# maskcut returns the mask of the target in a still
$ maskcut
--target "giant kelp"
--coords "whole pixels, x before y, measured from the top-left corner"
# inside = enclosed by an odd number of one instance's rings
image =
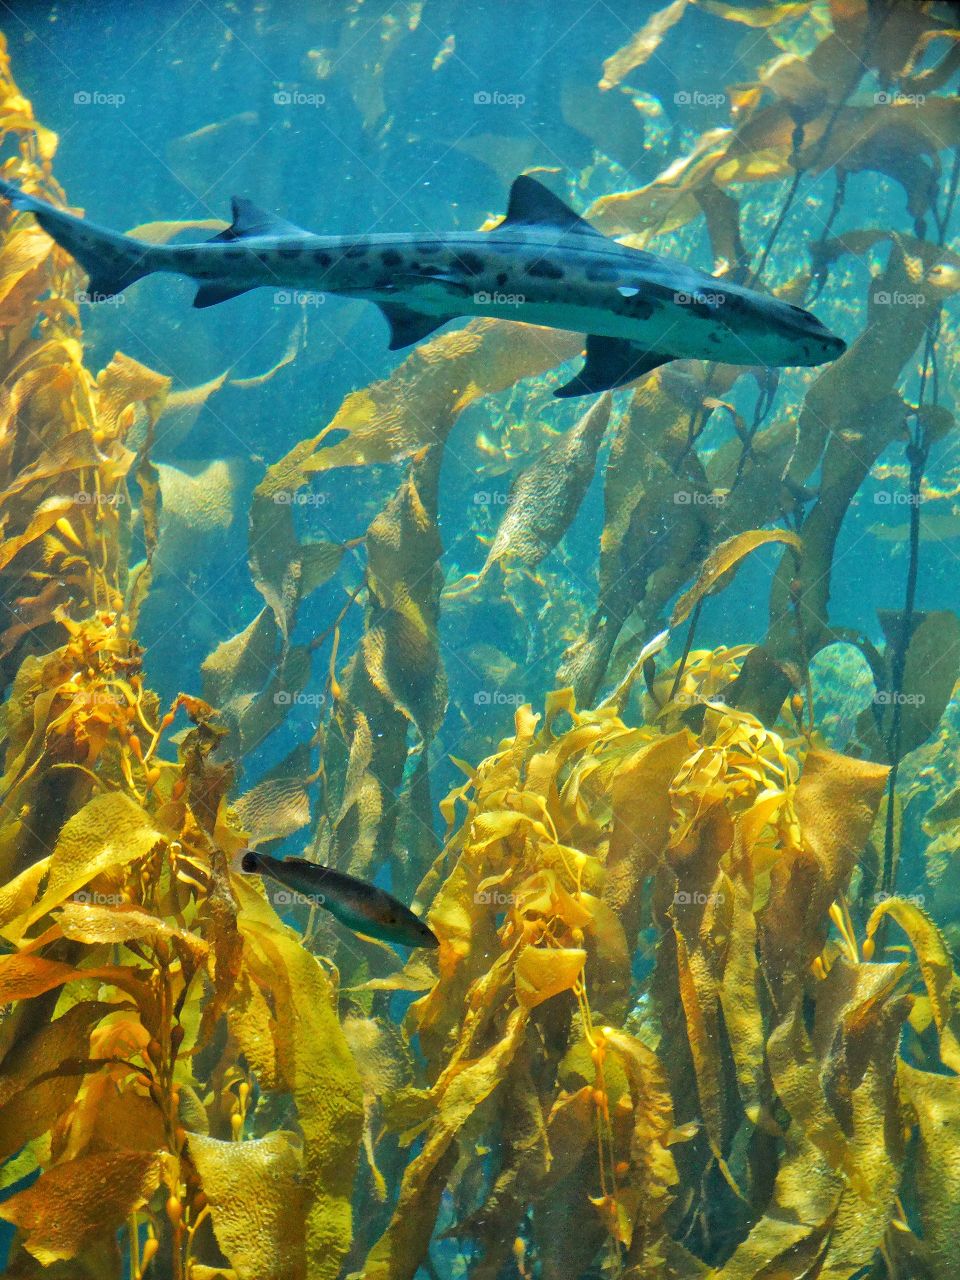
[[[226,376],[171,395],[166,379],[119,353],[96,379],[84,367],[75,268],[20,216],[4,215],[1,514],[8,537],[0,574],[19,615],[3,636],[8,677],[0,806],[0,1147],[13,1276],[330,1277],[668,1275],[950,1277],[956,1220],[956,902],[943,930],[915,901],[895,896],[906,806],[934,791],[928,883],[949,885],[960,805],[923,767],[955,742],[956,616],[914,607],[920,502],[912,502],[906,607],[881,617],[882,642],[831,624],[829,594],[840,527],[884,449],[903,440],[913,498],[953,417],[943,403],[941,309],[959,279],[936,196],[941,152],[956,144],[956,112],[945,96],[911,116],[901,97],[944,88],[957,63],[936,5],[830,4],[751,5],[679,0],[605,62],[599,94],[616,94],[666,37],[701,15],[765,32],[755,77],[731,88],[732,129],[710,131],[646,187],[600,196],[590,214],[602,228],[661,246],[703,219],[720,273],[775,280],[790,207],[808,176],[834,170],[838,193],[809,268],[777,286],[793,300],[828,294],[851,256],[877,255],[864,331],[837,365],[803,379],[793,408],[766,371],[678,364],[656,371],[622,401],[603,398],[542,443],[533,407],[579,339],[485,320],[425,343],[268,467],[251,500],[249,569],[260,607],[203,662],[203,700],[182,693],[167,709],[150,690],[135,632],[158,555],[164,478],[172,517],[197,505],[188,481],[149,461],[158,433],[182,434]],[[309,828],[310,855],[391,883],[429,912],[440,952],[405,963],[308,918],[306,944],[230,863],[244,842],[278,841]],[[440,469],[462,414],[476,423],[477,484],[489,486],[520,459],[477,571],[444,588]],[[352,538],[304,528],[296,496],[324,472],[387,463],[404,469]],[[827,644],[863,654],[878,695],[834,750],[816,722],[810,660]],[[780,556],[763,644],[732,623],[731,647],[695,645],[705,604],[771,549]],[[855,228],[833,236],[848,172],[885,172],[906,189],[914,235]],[[56,200],[55,138],[37,124],[4,65],[2,125],[18,147],[8,171]],[[391,51],[420,21],[417,5],[402,23],[383,17],[383,46],[353,97],[368,129],[384,128]],[[604,468],[598,581],[561,557],[596,467]],[[305,690],[319,709],[310,736],[264,774],[239,780]],[[534,688],[496,747],[475,688]],[[436,767],[455,749],[467,778],[440,802],[442,841],[433,827]],[[451,644],[445,623],[468,627],[474,610],[495,618],[497,646]],[[327,627],[303,635],[317,591],[338,582],[344,594]],[[901,96],[867,108],[849,98],[868,67]],[[749,192],[765,185],[782,203],[758,247]],[[925,300],[905,315],[877,298],[921,291]],[[482,415],[499,394],[501,436]]]

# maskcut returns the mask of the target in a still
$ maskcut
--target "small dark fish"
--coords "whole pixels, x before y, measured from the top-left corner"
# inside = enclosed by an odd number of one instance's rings
[[[426,923],[390,894],[364,881],[331,868],[294,857],[279,859],[247,849],[242,856],[241,867],[244,872],[268,876],[293,892],[322,906],[343,924],[355,932],[390,943],[397,943],[409,947],[438,948],[439,941]]]

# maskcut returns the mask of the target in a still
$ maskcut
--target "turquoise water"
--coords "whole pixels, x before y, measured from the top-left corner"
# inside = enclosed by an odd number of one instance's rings
[[[226,738],[211,758],[235,769],[221,816],[278,856],[306,854],[385,888],[426,915],[452,867],[434,860],[457,845],[438,804],[559,688],[573,687],[580,712],[604,705],[629,675],[633,685],[614,704],[628,726],[703,735],[711,700],[760,720],[795,761],[814,749],[894,768],[861,803],[867,819],[842,883],[821,903],[823,956],[836,958],[841,897],[862,943],[872,906],[900,892],[942,930],[948,968],[960,923],[953,811],[929,816],[955,787],[960,657],[956,435],[958,143],[954,6],[887,1],[661,5],[650,0],[324,3],[179,0],[174,4],[8,4],[1,15],[13,76],[40,122],[60,135],[52,170],[72,209],[117,232],[159,221],[215,222],[179,237],[205,240],[228,218],[233,195],[317,234],[415,233],[425,238],[476,230],[504,215],[512,180],[528,172],[612,237],[810,309],[849,346],[837,365],[773,370],[683,360],[611,395],[609,424],[574,464],[558,452],[597,401],[553,398],[578,367],[569,347],[552,360],[532,338],[491,337],[473,364],[442,344],[462,319],[404,351],[389,351],[387,323],[372,303],[319,291],[261,288],[210,309],[194,309],[191,280],[155,274],[110,303],[80,306],[85,367],[96,373],[119,351],[171,380],[150,456],[158,471],[161,511],[152,582],[136,623],[145,680],[164,709],[183,691],[219,707]],[[676,1052],[670,1022],[697,1022],[654,953],[670,915],[651,862],[642,926],[626,924],[621,1026],[661,1055],[673,1100],[678,1181],[655,1249],[593,1239],[600,1174],[568,1157],[583,1186],[518,1172],[517,1146],[537,1150],[556,1099],[548,1086],[577,1036],[549,1013],[508,1070],[517,1108],[471,1124],[421,1197],[433,1207],[426,1249],[386,1264],[375,1252],[424,1142],[412,1094],[377,1126],[384,1194],[362,1160],[353,1196],[353,1241],[338,1274],[384,1280],[773,1275],[948,1278],[944,1253],[902,1152],[890,1212],[856,1258],[833,1250],[826,1211],[819,1244],[783,1233],[780,1264],[738,1253],[759,1221],[800,1222],[815,1209],[772,1188],[794,1139],[787,1086],[763,1058],[764,1123],[737,1100],[736,1024],[725,1004],[710,1103],[693,1030]],[[277,912],[341,971],[340,1022],[369,1017],[403,1036],[411,1091],[433,1089],[459,1034],[454,1024],[419,1035],[407,1010],[429,984],[355,994],[397,968],[286,898]],[[531,836],[614,859],[616,806],[643,802],[610,766],[583,783],[590,820],[573,807]],[[843,1087],[871,1070],[893,1091],[895,1041],[858,1059],[854,1033],[841,1055],[813,1065],[831,1124],[856,1147],[870,1125],[844,1110]],[[940,1016],[923,1003],[902,1058],[941,1079],[956,1065],[942,1049]],[[338,1275],[275,1259],[269,1275],[232,1255],[216,1225],[197,1276],[251,1276]],[[819,950],[796,961],[806,1032],[826,1055],[809,985]],[[336,420],[307,473],[281,483],[277,464]],[[506,896],[474,931],[492,964],[514,901]],[[299,1122],[254,1081],[260,1136]],[[710,575],[716,547],[761,528],[778,536],[732,558]],[[141,487],[131,477],[130,562],[147,554]],[[787,999],[770,976],[757,1001],[771,1042]],[[488,895],[522,857],[491,834]],[[749,648],[771,664],[756,687],[732,683]],[[237,636],[264,633],[243,671],[226,667]],[[496,804],[515,811],[534,765],[528,758]],[[220,1086],[222,1067],[201,1056],[192,1066],[199,1093]],[[323,544],[333,558],[312,580],[303,547]],[[481,1060],[503,1030],[479,1032],[464,1060]],[[127,1241],[102,1274],[133,1275]],[[846,833],[846,800],[832,790],[823,803]],[[51,1276],[93,1275],[94,1253],[77,1273],[61,1258]],[[496,1248],[484,1234],[487,1218],[512,1234]],[[150,1275],[178,1275],[164,1245]],[[914,963],[902,990],[929,999]],[[682,852],[693,864],[710,842],[702,832]],[[926,1171],[947,1201],[954,1173]],[[438,393],[421,352],[444,364]],[[830,1177],[855,1179],[834,1148]],[[568,800],[562,770],[545,806]],[[690,939],[735,928],[709,919]],[[41,1274],[21,1255],[10,1276]],[[128,443],[143,445],[143,411]],[[783,547],[801,538],[803,564]],[[956,1110],[943,1122],[955,1146]]]

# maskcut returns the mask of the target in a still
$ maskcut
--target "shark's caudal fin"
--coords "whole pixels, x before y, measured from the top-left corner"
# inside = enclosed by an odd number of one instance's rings
[[[153,269],[145,260],[151,246],[124,235],[100,227],[57,208],[46,201],[23,192],[15,183],[0,179],[0,195],[17,208],[31,212],[42,229],[77,260],[89,276],[87,292],[91,300],[101,300],[117,294]]]

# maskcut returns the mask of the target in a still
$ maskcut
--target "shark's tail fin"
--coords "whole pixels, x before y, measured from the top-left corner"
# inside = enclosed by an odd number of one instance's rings
[[[47,202],[24,192],[14,183],[0,178],[0,195],[17,208],[31,212],[43,230],[77,260],[89,276],[87,292],[89,301],[99,301],[113,296],[156,268],[147,260],[153,246],[98,226],[59,209]]]

